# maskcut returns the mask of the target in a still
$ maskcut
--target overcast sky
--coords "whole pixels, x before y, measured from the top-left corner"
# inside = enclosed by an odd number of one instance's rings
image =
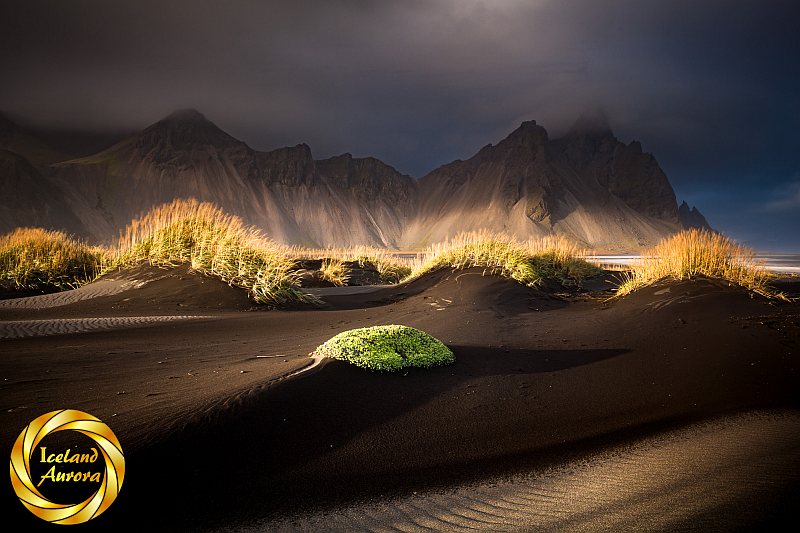
[[[0,110],[43,127],[118,131],[139,129],[178,108],[195,107],[228,132],[260,150],[307,142],[317,158],[346,152],[375,156],[411,175],[420,176],[440,164],[469,157],[482,145],[500,140],[523,120],[534,119],[558,137],[583,110],[603,107],[621,141],[640,140],[646,150],[655,154],[681,199],[697,205],[715,227],[762,249],[800,249],[800,3],[795,0],[592,0],[290,1],[22,1],[4,1],[0,7]]]

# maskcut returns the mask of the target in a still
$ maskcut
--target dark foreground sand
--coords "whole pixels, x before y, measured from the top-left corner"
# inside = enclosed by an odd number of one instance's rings
[[[97,415],[113,428],[125,448],[128,471],[123,492],[110,510],[83,529],[177,530],[257,528],[408,530],[432,529],[677,529],[729,530],[768,524],[800,502],[798,460],[800,444],[797,362],[800,314],[797,304],[775,304],[720,283],[706,280],[660,285],[610,303],[603,294],[572,295],[561,300],[476,271],[439,273],[405,287],[325,297],[330,306],[325,310],[255,311],[237,290],[179,270],[136,288],[53,307],[1,308],[0,319],[17,321],[156,316],[204,317],[81,333],[0,340],[0,438],[7,450],[27,422],[50,409],[77,408]],[[390,375],[374,374],[335,361],[288,378],[311,363],[306,355],[331,335],[350,328],[391,322],[422,328],[450,345],[458,357],[455,366]],[[0,502],[5,517],[24,528],[39,525],[16,501],[8,483]]]
[[[788,506],[772,508],[772,524],[766,523],[762,501],[780,505],[786,495],[783,491],[797,481],[800,458],[797,436],[800,431],[800,414],[793,412],[747,413],[627,441],[581,459],[535,472],[490,478],[449,488],[420,490],[397,497],[343,505],[333,509],[268,520],[257,520],[242,531],[385,531],[390,524],[393,530],[416,532],[435,530],[460,531],[679,531],[742,530],[759,526],[778,525],[778,519],[795,514]]]

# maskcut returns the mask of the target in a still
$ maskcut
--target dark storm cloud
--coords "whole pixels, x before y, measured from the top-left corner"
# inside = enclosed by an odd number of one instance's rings
[[[760,244],[772,237],[800,248],[798,209],[775,211],[774,206],[793,205],[800,149],[800,17],[794,1],[644,1],[640,0],[568,1],[350,1],[338,2],[114,2],[104,1],[4,2],[2,9],[0,52],[4,75],[0,96],[3,110],[47,126],[126,130],[142,127],[177,108],[194,106],[231,133],[260,150],[307,141],[318,157],[349,151],[357,155],[374,155],[416,176],[447,160],[467,157],[483,144],[499,140],[523,119],[535,119],[558,136],[583,109],[604,107],[620,139],[637,139],[658,156],[680,196],[696,202],[717,227]],[[732,214],[752,213],[748,224]]]

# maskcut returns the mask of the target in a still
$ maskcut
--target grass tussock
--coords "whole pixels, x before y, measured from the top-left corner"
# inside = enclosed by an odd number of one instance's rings
[[[410,367],[426,368],[450,364],[456,360],[453,352],[437,339],[422,331],[411,327],[399,325],[385,325],[350,330],[340,333],[318,347],[311,355],[342,360],[363,368],[378,371],[396,371]]]
[[[0,246],[0,282],[11,288],[73,288],[107,271],[130,267],[145,262],[158,267],[169,267],[187,264],[200,273],[218,278],[233,286],[245,289],[256,302],[274,305],[314,299],[301,290],[297,261],[304,259],[322,259],[321,276],[339,287],[348,283],[356,267],[379,272],[381,283],[399,283],[443,267],[458,268],[482,267],[489,273],[508,277],[530,286],[536,285],[545,280],[556,280],[565,285],[573,285],[596,273],[599,269],[579,258],[581,250],[563,238],[553,237],[522,243],[505,236],[485,232],[460,235],[449,241],[431,247],[412,259],[404,258],[387,250],[365,247],[314,250],[281,245],[272,241],[255,228],[244,224],[240,218],[225,213],[212,204],[191,200],[178,200],[158,206],[129,224],[114,245],[106,248],[90,247],[61,233],[35,229],[21,229],[3,237]]]
[[[394,284],[398,283],[410,275],[412,271],[412,261],[401,258],[387,250],[383,249],[365,246],[355,246],[350,248],[334,248],[316,249],[297,247],[292,247],[290,253],[296,259],[323,259],[333,262],[337,261],[343,263],[356,263],[361,269],[371,265],[379,272],[382,284]]]
[[[122,233],[113,253],[111,267],[130,266],[144,261],[163,267],[190,264],[194,270],[220,279],[231,285],[245,289],[256,302],[268,304],[280,304],[309,299],[298,287],[291,270],[292,264],[286,248],[265,237],[255,228],[245,225],[240,218],[226,214],[214,205],[191,199],[174,201],[154,208],[144,216],[131,222]]]
[[[348,283],[350,276],[350,272],[346,267],[342,259],[330,258],[323,260],[320,270],[323,280],[327,281],[336,286],[343,286]]]
[[[511,278],[527,286],[537,286],[546,281],[557,281],[566,286],[578,285],[585,279],[599,273],[600,269],[582,259],[583,251],[567,239],[557,236],[551,236],[522,243],[508,236],[489,232],[473,232],[460,234],[446,242],[433,245],[421,255],[410,277],[412,279],[442,268],[464,269],[476,267],[485,269],[489,274]]]
[[[617,290],[617,295],[621,296],[664,279],[681,280],[695,278],[699,276],[721,279],[768,297],[783,297],[768,286],[768,282],[773,277],[764,267],[763,263],[756,260],[755,252],[750,248],[743,246],[720,234],[703,230],[692,229],[663,240],[656,246],[644,252],[641,259],[624,276],[623,281]]]
[[[18,228],[0,238],[0,286],[8,289],[23,290],[59,290],[75,288],[95,278],[101,272],[104,253],[102,249],[90,246],[81,241],[72,238],[63,232],[46,230],[39,228]]]

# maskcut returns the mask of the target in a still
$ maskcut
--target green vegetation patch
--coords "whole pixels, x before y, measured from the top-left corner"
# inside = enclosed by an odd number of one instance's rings
[[[380,371],[396,371],[410,367],[426,368],[451,364],[455,361],[454,353],[440,341],[426,333],[411,327],[399,325],[384,325],[350,330],[340,333],[318,347],[312,355],[342,360],[363,368]]]

